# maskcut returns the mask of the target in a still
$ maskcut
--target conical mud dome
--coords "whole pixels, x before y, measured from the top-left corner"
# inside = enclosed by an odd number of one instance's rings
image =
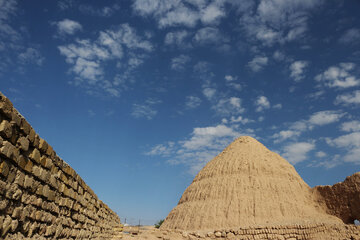
[[[240,137],[233,142],[221,153],[211,161],[200,171],[191,184],[184,192],[178,204],[169,214],[161,227],[163,229],[199,230],[227,228],[243,226],[303,224],[308,223],[343,223],[340,219],[325,213],[326,207],[317,202],[312,190],[302,179],[291,164],[277,154],[269,150],[254,138],[248,137]]]

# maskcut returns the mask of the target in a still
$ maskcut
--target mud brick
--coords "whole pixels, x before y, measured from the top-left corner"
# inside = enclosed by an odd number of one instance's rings
[[[36,132],[35,131],[31,126],[30,129],[28,136],[29,141],[33,144],[35,139]]]
[[[24,137],[20,137],[17,142],[17,145],[20,149],[24,151],[28,151],[29,147],[29,141],[28,139]]]
[[[38,149],[34,148],[30,155],[29,156],[30,159],[35,160],[33,161],[40,164],[41,155]]]
[[[26,162],[25,168],[24,166],[24,170],[30,173],[32,172],[33,164],[33,162],[29,160]]]
[[[22,187],[24,186],[25,174],[22,172],[18,170],[16,173],[16,175],[14,183],[17,184]]]
[[[25,118],[22,118],[21,121],[21,125],[20,129],[27,135],[29,135],[31,127],[29,123],[27,122]]]
[[[0,149],[0,153],[8,158],[10,158],[13,152],[14,147],[15,148],[11,143],[7,141],[3,141],[3,144],[1,148]]]
[[[2,161],[0,164],[0,174],[4,176],[5,177],[7,177],[9,173],[10,168],[9,164],[5,161]]]
[[[51,157],[53,156],[53,149],[49,144],[48,147],[46,151],[46,154]]]
[[[17,160],[17,163],[20,168],[24,170],[25,170],[25,166],[26,166],[28,160],[22,155],[21,154]]]
[[[35,148],[39,148],[40,140],[40,138],[38,134],[35,135],[34,143],[33,144]]]
[[[0,124],[0,132],[1,136],[2,136],[8,139],[11,138],[12,134],[13,131],[12,126],[7,120],[3,120]]]
[[[33,185],[34,179],[30,176],[26,175],[25,178],[24,183],[24,187],[27,188],[31,187]]]
[[[41,152],[46,153],[48,146],[48,144],[44,139],[40,138],[39,147]]]
[[[17,112],[16,111],[12,111],[11,116],[12,122],[15,123],[20,129],[21,123],[21,118]]]
[[[0,92],[0,112],[4,113],[8,118],[11,118],[11,114],[13,109],[13,105],[12,105],[11,101],[2,94]]]

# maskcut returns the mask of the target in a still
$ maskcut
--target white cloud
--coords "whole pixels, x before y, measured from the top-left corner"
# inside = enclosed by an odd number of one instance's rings
[[[194,37],[194,41],[199,44],[216,44],[227,40],[223,37],[218,28],[212,27],[205,27],[200,29],[196,32],[196,33]]]
[[[75,63],[76,59],[82,58],[80,59],[95,60],[107,60],[111,58],[118,57],[122,57],[122,54],[117,55],[115,51],[111,53],[108,49],[98,45],[98,44],[90,42],[89,40],[77,40],[75,44],[70,44],[63,46],[59,46],[58,48],[61,54],[65,56],[66,58],[66,62],[71,63]],[[116,55],[111,55],[114,54]]]
[[[185,65],[191,60],[189,56],[182,54],[180,56],[173,58],[172,57],[171,64],[171,68],[175,70],[180,71],[185,69]]]
[[[198,108],[196,107],[200,106],[201,102],[202,102],[200,98],[195,96],[188,96],[187,95],[185,104],[186,108],[191,109]]]
[[[166,157],[171,155],[172,151],[173,153],[175,143],[170,141],[165,144],[159,144],[153,147],[149,152],[145,153],[147,155],[151,155],[156,156],[154,155],[166,156]]]
[[[319,111],[321,112],[317,112],[310,116],[308,123],[311,125],[324,125],[339,121],[344,115],[344,114],[338,111]]]
[[[169,164],[184,164],[189,168],[189,172],[194,175],[209,161],[214,157],[237,137],[241,135],[239,132],[232,128],[221,124],[218,125],[205,127],[200,127],[194,128],[190,136],[183,140],[162,144],[158,144],[145,154],[150,155],[158,155],[167,158]]]
[[[257,105],[256,111],[259,112],[263,111],[263,110],[271,108],[270,107],[270,103],[266,97],[264,96],[260,96],[256,99],[255,104],[256,107]]]
[[[308,120],[301,120],[297,121],[292,124],[291,123],[290,129],[299,131],[303,132],[308,130],[312,130],[315,126],[320,126],[330,124],[336,122],[338,122],[344,115],[345,114],[340,111],[327,110],[323,111],[316,112],[311,115],[310,116]]]
[[[144,56],[140,55],[130,54],[129,53],[128,66],[130,69],[134,69],[143,64],[144,62],[145,61],[141,58]]]
[[[286,55],[281,51],[277,50],[273,53],[273,58],[278,61],[282,61],[286,59]]]
[[[324,167],[327,169],[333,168],[337,166],[342,163],[341,155],[337,154],[332,157],[329,158],[331,159],[326,158],[326,160],[318,162],[316,162],[308,164],[308,167]],[[317,152],[316,155],[319,158],[323,158],[328,155],[327,154],[321,151],[319,152]]]
[[[75,21],[69,19],[65,19],[63,20],[55,23],[56,27],[57,25],[58,34],[61,36],[68,34],[66,35],[72,35],[76,33],[77,31],[81,31],[82,29],[82,25],[79,23]]]
[[[188,27],[194,27],[199,17],[197,13],[185,7],[179,7],[174,10],[167,13],[164,17],[159,20],[159,24],[160,28],[162,28],[172,26],[184,25]]]
[[[216,93],[216,89],[208,87],[207,87],[203,89],[203,93],[205,97],[209,100],[213,99],[213,97],[214,97]]]
[[[57,2],[57,6],[61,9],[59,10],[66,10],[72,8],[74,8],[75,3],[74,0],[60,0]]]
[[[17,1],[13,0],[0,0],[0,27],[1,39],[7,37],[14,40],[14,39],[19,38],[19,35],[15,29],[10,26],[10,17],[16,13],[17,7]],[[8,36],[4,36],[3,34],[9,34]]]
[[[306,160],[308,152],[313,151],[311,150],[315,149],[315,145],[314,143],[304,142],[295,142],[297,143],[292,143],[285,146],[283,150],[283,157],[289,161],[290,163],[294,165],[305,160]]]
[[[263,69],[268,63],[268,58],[265,56],[255,56],[249,63],[248,61],[248,66],[250,67],[252,71],[257,72]]]
[[[290,138],[294,138],[299,136],[304,132],[309,131],[313,129],[317,126],[321,126],[333,123],[340,121],[343,116],[345,115],[343,112],[339,111],[325,110],[327,111],[322,111],[316,112],[310,115],[308,119],[302,119],[295,122],[291,123],[288,129],[284,130],[281,131],[272,135],[272,138],[275,138],[274,142],[277,143]]]
[[[225,75],[225,77],[224,77],[226,81],[227,82],[231,82],[237,80],[237,77],[229,75]]]
[[[295,61],[290,65],[290,69],[291,73],[290,75],[295,81],[299,81],[305,77],[303,73],[304,73],[305,69],[308,65],[308,62],[306,61]]]
[[[153,46],[149,41],[145,40],[144,41],[144,37],[141,37],[137,34],[135,29],[133,28],[128,24],[121,24],[119,27],[114,30],[101,31],[100,34],[99,40],[104,46],[108,46],[110,48],[113,46],[114,42],[125,46],[129,49],[138,49],[143,50],[148,52],[153,50]]]
[[[328,155],[326,153],[322,151],[318,151],[316,154],[317,157],[322,158],[326,157]]]
[[[89,93],[97,92],[102,90],[108,93],[112,96],[119,96],[120,84],[128,79],[134,69],[143,63],[143,59],[147,54],[153,50],[152,44],[138,35],[135,30],[127,24],[123,24],[114,29],[99,32],[99,36],[94,42],[86,39],[82,40],[77,40],[73,43],[57,47],[59,48],[60,54],[66,56],[66,62],[71,65],[70,72],[75,73],[75,79],[71,83],[85,87]],[[117,61],[119,64],[120,59],[124,59],[123,65],[125,70],[124,71],[121,78],[115,76],[113,82],[105,80],[105,75],[104,66],[110,61]]]
[[[338,147],[360,147],[360,132],[354,132],[336,138],[332,140],[328,140],[328,142],[330,145],[334,145]]]
[[[243,113],[245,110],[242,106],[241,102],[242,102],[240,98],[235,97],[232,97],[228,98],[224,98],[220,99],[217,103],[212,106],[212,109],[215,110],[216,113],[221,116],[225,116],[235,114]]]
[[[356,164],[360,164],[360,147],[359,147],[351,149],[345,156],[344,159],[345,162],[351,162]]]
[[[154,106],[161,103],[161,101],[153,99],[148,99],[142,104],[133,104],[133,107],[131,115],[135,118],[145,118],[149,120],[153,119],[156,115],[157,115],[158,111],[154,109]]]
[[[272,106],[274,107],[272,108],[277,109],[282,109],[282,104],[279,103]]]
[[[24,68],[26,63],[34,63],[40,66],[41,60],[41,56],[39,52],[30,41],[25,41],[26,34],[28,30],[26,27],[21,25],[23,23],[16,23],[19,21],[14,21],[13,17],[17,15],[18,10],[18,1],[14,0],[0,0],[0,53],[1,57],[0,66],[0,75],[4,71],[10,69],[15,70],[19,72],[24,72]],[[35,55],[37,53],[40,55],[37,59]],[[20,59],[21,66],[18,64]]]
[[[355,120],[353,121],[345,122],[341,124],[341,129],[342,131],[351,132],[356,131],[360,131],[360,121]]]
[[[201,21],[205,24],[210,24],[219,23],[220,19],[226,15],[222,5],[220,1],[216,2],[216,1],[207,6],[207,7],[201,10]]]
[[[357,90],[350,93],[339,95],[336,97],[335,104],[343,104],[347,105],[352,104],[360,104],[360,90]]]
[[[114,4],[111,6],[107,6],[100,8],[94,7],[90,5],[81,5],[80,4],[79,9],[82,13],[94,16],[105,17],[109,17],[113,15],[116,11],[120,9],[120,7],[118,4]]]
[[[314,127],[307,122],[309,121],[304,120],[301,120],[297,121],[291,124],[290,127],[291,130],[295,130],[303,132],[308,130],[312,130],[313,128]]]
[[[226,75],[225,77],[226,85],[231,88],[236,89],[234,90],[240,91],[242,90],[242,86],[241,84],[236,82],[238,79],[238,77],[236,76]]]
[[[176,0],[135,0],[133,4],[133,8],[136,13],[142,16],[153,16],[158,22],[159,28],[163,28],[167,27],[174,26],[184,25],[188,27],[194,27],[199,19],[199,14],[195,11],[187,7],[183,2]]]
[[[39,66],[41,66],[44,60],[44,58],[42,55],[37,49],[29,47],[24,52],[20,53],[18,57],[20,62],[23,64],[33,63]]]
[[[346,44],[350,44],[354,43],[355,44],[360,42],[360,29],[356,28],[351,28],[350,30],[349,28],[339,40],[341,43]]]
[[[210,64],[207,62],[203,61],[199,61],[198,63],[194,65],[194,71],[200,73],[204,73],[208,72],[210,68]]]
[[[347,151],[343,159],[344,159],[345,162],[350,162],[358,164],[360,164],[360,132],[354,132],[344,135],[340,136],[334,139],[327,139],[327,143],[332,146],[337,146],[335,147],[343,148]]]
[[[96,83],[98,81],[102,80],[103,71],[98,62],[92,61],[87,60],[82,58],[77,58],[74,66],[71,70],[83,79],[87,79],[89,84],[92,85]]]
[[[317,75],[315,78],[315,80],[324,84],[325,86],[330,87],[345,88],[352,87],[360,85],[360,79],[356,78],[355,76],[351,74],[351,71],[355,69],[356,65],[353,63],[340,63],[340,64],[336,66],[332,66],[322,73]]]
[[[241,116],[236,117],[232,116],[230,119],[230,122],[233,123],[240,123],[245,124],[249,123],[254,122],[254,121],[247,118],[245,118]]]
[[[232,129],[224,125],[218,125],[214,127],[196,128],[194,128],[192,135],[190,139],[183,142],[183,146],[187,149],[191,149],[192,150],[200,148],[207,147],[211,144],[214,139],[219,138],[231,136],[232,137],[236,137],[237,133]]]
[[[190,1],[168,0],[135,0],[132,6],[135,13],[136,13],[144,17],[151,16],[157,21],[159,28],[163,28],[167,27],[178,26],[195,27],[200,20],[204,24],[212,24],[212,25],[220,23],[221,18],[225,17],[225,11],[224,7],[225,1],[214,1],[210,2],[204,1]]]
[[[232,105],[237,108],[240,108],[241,106],[241,99],[236,97],[231,97],[229,101],[231,105]]]
[[[180,31],[168,32],[165,37],[164,43],[167,45],[175,45],[181,48],[190,48],[191,46],[191,44],[187,42],[186,43],[186,39],[190,34],[185,30]]]
[[[299,131],[289,130],[283,130],[271,136],[275,139],[274,142],[277,143],[281,142],[287,139],[292,138],[298,137],[301,133]]]
[[[325,91],[324,90],[320,90],[315,92],[314,92],[307,95],[308,98],[315,99],[315,100],[320,98],[321,97],[325,94]]]
[[[309,11],[319,5],[322,1],[311,1],[295,0],[291,1],[275,0],[261,0],[257,7],[253,8],[256,11],[248,10],[243,13],[240,22],[241,25],[250,39],[251,40],[259,40],[263,45],[270,46],[276,43],[282,44],[286,42],[302,39],[305,35],[308,28],[308,21]]]

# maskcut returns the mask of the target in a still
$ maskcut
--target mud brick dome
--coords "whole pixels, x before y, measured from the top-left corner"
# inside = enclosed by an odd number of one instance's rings
[[[232,229],[257,227],[261,229],[273,226],[324,226],[343,225],[352,221],[358,217],[360,203],[359,198],[360,174],[356,174],[349,178],[343,183],[333,186],[320,186],[313,189],[308,186],[299,175],[291,164],[279,155],[269,150],[263,145],[252,137],[245,136],[237,139],[203,168],[197,175],[190,186],[184,192],[178,204],[169,214],[160,229],[201,230]]]

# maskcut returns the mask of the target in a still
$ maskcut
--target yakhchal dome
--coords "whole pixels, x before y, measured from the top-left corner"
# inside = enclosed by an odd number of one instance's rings
[[[237,139],[204,167],[197,175],[190,186],[184,192],[178,204],[169,214],[160,229],[200,230],[227,229],[236,227],[261,226],[279,226],[296,224],[300,225],[323,224],[344,224],[343,220],[328,207],[329,203],[323,199],[323,193],[316,188],[312,189],[302,179],[291,164],[278,154],[271,151],[262,144],[252,137],[245,136]]]

